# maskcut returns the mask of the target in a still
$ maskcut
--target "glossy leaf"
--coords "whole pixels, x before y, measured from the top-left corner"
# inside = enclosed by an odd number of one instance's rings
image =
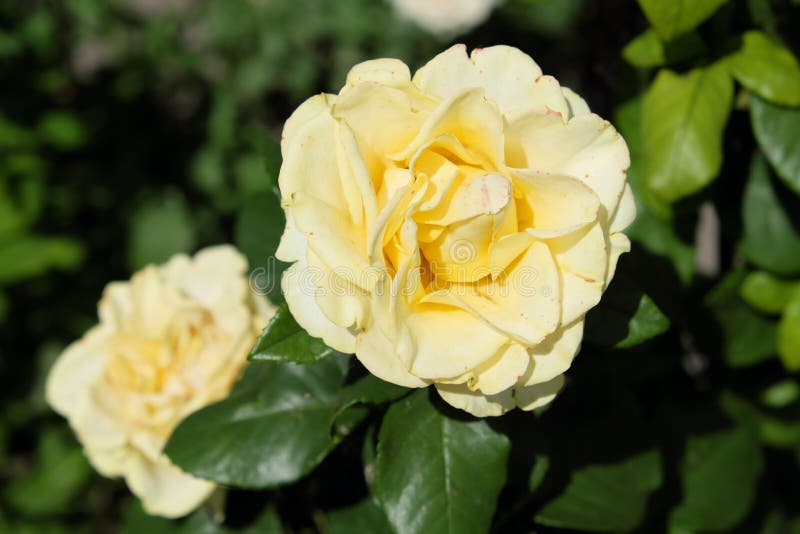
[[[429,391],[421,390],[391,406],[385,417],[380,431],[374,489],[396,531],[401,534],[439,532],[478,533],[487,532],[495,507],[498,495],[505,479],[506,463],[510,447],[509,439],[495,432],[485,421],[443,413],[431,403]]]
[[[249,356],[249,360],[256,361],[292,362],[303,364],[314,363],[330,355],[339,353],[329,347],[320,339],[310,336],[293,318],[285,302],[278,309],[258,339]]]
[[[696,69],[686,75],[678,75],[665,69],[660,72],[645,96],[643,103],[643,140],[646,157],[645,168],[645,184],[663,199],[671,202],[696,192],[707,185],[718,175],[722,161],[722,138],[732,103],[733,83],[726,69],[719,64],[708,68]]]
[[[734,77],[744,86],[760,96],[777,104],[792,106],[800,105],[800,65],[790,50],[771,39],[763,33],[758,31],[748,31],[743,36],[743,43],[741,49],[728,58],[728,63]]]
[[[763,461],[761,451],[755,431],[748,427],[742,426],[712,434],[691,436],[686,445],[681,467],[683,494],[682,502],[671,512],[670,525],[674,531],[727,531],[736,525],[746,516],[755,496],[757,480],[761,472]]]
[[[647,18],[664,40],[670,40],[694,28],[714,13],[726,0],[638,0],[639,3]]]
[[[393,534],[393,530],[383,510],[372,498],[368,497],[356,504],[347,508],[335,510],[328,517],[328,534],[336,534],[368,533],[373,534]]]
[[[259,363],[249,365],[229,397],[194,413],[184,420],[173,433],[166,447],[166,453],[174,463],[189,473],[225,484],[251,488],[273,487],[295,481],[313,468],[324,458],[334,445],[330,431],[337,409],[337,399],[343,383],[348,362],[345,357],[331,357],[312,365]]]
[[[545,504],[534,517],[537,523],[555,527],[604,532],[627,532],[637,527],[644,518],[649,495],[660,486],[662,477],[660,458],[656,450],[650,450],[632,456],[619,462],[602,465],[590,465],[573,472],[567,487],[559,496]]]
[[[791,299],[788,303],[784,311],[779,324],[778,333],[778,353],[786,369],[790,371],[795,371],[800,370],[800,292],[795,291]]]
[[[767,165],[763,157],[757,154],[751,163],[750,174],[744,194],[743,207],[743,236],[739,250],[752,262],[760,267],[782,275],[790,275],[800,273],[800,237],[771,182]]]
[[[800,108],[787,108],[776,105],[754,96],[751,101],[750,113],[753,130],[759,145],[779,176],[796,194],[800,195],[800,153],[797,149],[797,141],[800,137]]]
[[[765,271],[758,271],[749,274],[744,280],[740,289],[740,294],[743,300],[757,310],[765,313],[780,314],[787,305],[796,291],[800,291],[800,281],[789,281],[778,278]]]

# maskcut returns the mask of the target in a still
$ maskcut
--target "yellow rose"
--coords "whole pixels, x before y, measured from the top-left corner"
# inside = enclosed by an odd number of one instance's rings
[[[130,281],[109,283],[98,306],[100,322],[68,347],[56,362],[48,378],[46,393],[49,404],[68,419],[94,467],[105,476],[123,476],[131,490],[140,498],[147,513],[169,517],[183,516],[197,507],[215,489],[213,483],[187,475],[172,464],[161,451],[172,430],[188,414],[227,395],[245,365],[246,357],[264,323],[275,312],[265,299],[251,293],[247,279],[247,260],[229,245],[203,249],[193,258],[176,255],[164,266],[149,266],[135,274]]]
[[[608,122],[593,114],[581,98],[542,72],[532,59],[515,48],[500,46],[474,50],[468,58],[464,45],[457,45],[431,60],[411,78],[407,65],[392,59],[369,61],[353,67],[339,95],[321,94],[304,102],[286,122],[282,141],[283,165],[278,180],[288,221],[277,257],[292,263],[281,283],[292,314],[308,332],[341,352],[353,352],[374,375],[400,385],[419,388],[433,383],[446,402],[479,416],[500,415],[516,406],[529,410],[551,401],[564,382],[563,376],[580,346],[585,313],[598,303],[615,270],[617,258],[631,246],[622,230],[632,222],[636,210],[625,176],[630,160],[625,142]]]

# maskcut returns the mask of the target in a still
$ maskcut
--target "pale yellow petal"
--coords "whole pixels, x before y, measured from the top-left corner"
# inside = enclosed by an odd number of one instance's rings
[[[626,173],[630,163],[630,156],[624,140],[611,124],[594,114],[575,116],[566,124],[553,115],[525,114],[510,122],[505,131],[505,159],[508,166],[571,176],[582,181],[595,191],[606,210],[608,216],[614,213],[626,182]]]
[[[616,211],[613,216],[610,223],[610,233],[613,234],[625,230],[635,219],[637,210],[632,190],[629,184],[626,184],[623,193]]]
[[[596,220],[598,216],[599,200],[593,190],[580,181],[572,177],[538,173],[527,171],[514,171],[515,187],[520,197],[517,203],[517,208],[520,230],[525,230],[537,237],[554,237],[575,231]]]
[[[498,416],[502,415],[515,407],[515,401],[511,388],[495,395],[486,395],[471,390],[464,384],[437,384],[436,388],[441,398],[454,407],[465,411],[477,417]]]
[[[564,385],[564,375],[560,375],[549,381],[529,386],[524,386],[516,388],[515,395],[517,406],[526,411],[534,410],[551,402]]]
[[[526,372],[530,362],[530,357],[525,347],[521,344],[512,342],[507,346],[502,348],[494,358],[475,368],[472,379],[467,382],[470,389],[481,392],[485,395],[493,395],[501,393],[516,384]]]
[[[570,88],[562,86],[563,95],[569,107],[569,118],[571,118],[580,115],[586,115],[591,113],[590,109],[585,100],[572,90]]]
[[[288,146],[292,143],[295,136],[305,124],[317,117],[318,115],[329,111],[336,99],[335,95],[323,93],[310,97],[299,106],[291,115],[284,125],[281,141],[281,150],[284,157],[286,157],[286,151]]]
[[[141,499],[143,507],[148,514],[172,518],[181,517],[191,512],[201,505],[215,489],[216,485],[212,482],[193,477],[185,473],[170,463],[166,456],[162,456],[159,461],[153,462],[141,456],[133,455],[128,459],[126,467],[126,481],[131,491]]]
[[[277,259],[289,263],[306,258],[307,245],[308,247],[306,236],[296,228],[291,207],[285,209],[286,222],[284,230],[278,247],[275,254]]]
[[[614,276],[619,258],[622,254],[630,251],[631,245],[629,238],[625,234],[619,233],[615,233],[610,236],[610,245],[609,264],[605,280],[605,287],[610,283]]]
[[[395,346],[384,334],[377,325],[376,325],[360,333],[357,338],[355,352],[357,358],[372,374],[385,381],[406,387],[424,387],[429,383],[413,375],[412,375],[399,359]]]
[[[397,59],[382,58],[363,62],[352,67],[348,73],[346,81],[347,85],[353,86],[367,82],[372,82],[391,87],[404,88],[409,87],[411,80],[411,76],[407,65],[401,61]]]
[[[522,385],[529,386],[547,382],[567,371],[580,348],[584,324],[583,320],[579,320],[566,327],[562,327],[546,338],[543,342],[528,349],[530,356],[534,362],[522,380]]]

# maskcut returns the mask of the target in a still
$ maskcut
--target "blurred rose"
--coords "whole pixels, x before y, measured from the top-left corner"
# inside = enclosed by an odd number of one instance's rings
[[[445,37],[452,37],[459,34],[465,33],[486,21],[494,8],[501,0],[392,0],[396,10],[401,17],[408,19],[429,33]]]
[[[115,282],[108,285],[98,306],[100,322],[65,350],[51,370],[47,385],[47,399],[54,409],[66,417],[82,443],[92,464],[105,476],[123,476],[131,490],[139,497],[148,513],[170,517],[182,516],[196,508],[214,490],[215,484],[187,475],[169,462],[162,450],[172,430],[188,414],[227,395],[246,362],[246,357],[259,331],[275,310],[262,298],[251,293],[247,276],[247,261],[231,246],[218,246],[201,250],[193,259],[183,255],[174,256],[165,266],[149,266],[136,273],[129,282]]]
[[[581,342],[584,314],[597,304],[629,242],[621,232],[634,219],[635,207],[625,178],[630,156],[624,140],[608,122],[591,113],[583,99],[542,72],[532,59],[515,48],[501,46],[475,50],[470,58],[460,44],[434,58],[411,78],[407,67],[398,60],[380,59],[355,66],[338,96],[325,94],[306,100],[284,125],[282,147],[284,159],[279,182],[288,222],[277,257],[293,263],[281,282],[292,314],[305,329],[339,351],[353,352],[372,373],[385,380],[410,387],[434,385],[448,403],[477,415],[498,415],[516,406],[530,410],[553,399]]]

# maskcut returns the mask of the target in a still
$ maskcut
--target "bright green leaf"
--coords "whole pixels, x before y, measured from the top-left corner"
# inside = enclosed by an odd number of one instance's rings
[[[627,44],[622,53],[624,59],[632,66],[643,68],[655,67],[686,60],[704,48],[704,44],[696,33],[688,33],[672,41],[665,43],[653,29],[648,29]]]
[[[559,496],[545,504],[536,515],[535,522],[554,527],[606,532],[627,532],[637,527],[644,519],[649,495],[661,485],[661,465],[659,453],[653,449],[629,457],[619,462],[601,465],[590,465],[573,472],[567,487]]]
[[[744,280],[740,289],[741,298],[754,308],[765,313],[778,314],[782,312],[789,302],[794,292],[800,290],[800,281],[789,282],[776,277],[765,271],[758,271],[749,274]]]
[[[79,118],[71,113],[54,111],[44,115],[38,125],[38,134],[44,141],[62,150],[71,150],[76,148],[85,143],[87,136],[85,129]]]
[[[790,371],[795,371],[800,370],[800,292],[794,292],[792,298],[787,305],[781,318],[778,329],[778,352],[785,367]]]
[[[662,38],[668,41],[692,29],[709,17],[728,0],[638,0],[639,3],[647,18]]]
[[[748,182],[744,193],[743,206],[743,235],[739,250],[752,262],[762,268],[784,275],[800,274],[800,235],[796,232],[790,219],[773,187],[766,162],[761,155],[756,155],[752,160]]]
[[[250,361],[259,361],[292,362],[302,364],[309,364],[314,363],[332,354],[338,354],[338,352],[324,344],[322,340],[311,336],[294,320],[285,302],[278,309],[258,339],[249,356]]]
[[[507,459],[511,443],[506,437],[493,431],[486,421],[462,417],[454,418],[442,412],[431,403],[429,391],[420,390],[392,406],[384,418],[379,437],[374,489],[386,512],[390,522],[399,534],[441,532],[478,533],[487,532],[496,505],[498,494],[505,481]]]
[[[52,268],[71,269],[79,265],[83,258],[83,250],[78,243],[71,239],[58,237],[20,236],[15,238],[7,239],[0,241],[0,284],[7,284],[40,275]]]
[[[800,105],[800,66],[790,50],[772,40],[762,32],[756,31],[748,31],[743,36],[743,44],[741,49],[730,56],[727,61],[733,75],[742,85],[766,99],[778,104],[792,106]]]
[[[800,196],[800,153],[797,149],[797,141],[800,137],[800,108],[787,108],[772,104],[754,95],[751,101],[750,113],[753,130],[759,145],[769,161],[775,169],[779,177],[796,193]]]
[[[338,407],[337,400],[345,375],[349,359],[331,356],[313,365],[258,363],[249,365],[229,397],[192,414],[180,424],[169,439],[165,451],[174,463],[189,473],[225,484],[248,488],[266,488],[294,482],[319,464],[334,446],[330,431]]]
[[[756,433],[749,427],[744,426],[705,435],[691,436],[687,442],[681,466],[683,493],[682,501],[672,512],[670,519],[670,528],[680,531],[728,531],[745,517],[755,497],[757,480],[761,472],[763,462],[761,450]]]
[[[694,70],[682,76],[667,70],[661,70],[643,100],[643,140],[646,157],[645,166],[645,184],[664,199],[671,202],[698,191],[710,183],[718,174],[722,163],[722,138],[732,103],[733,83],[724,66],[716,65],[708,68]]]
[[[166,262],[175,253],[189,253],[197,243],[193,219],[183,195],[176,191],[171,191],[162,197],[143,203],[134,214],[131,220],[129,230],[128,258],[132,269],[136,270],[150,263],[157,264]]]

